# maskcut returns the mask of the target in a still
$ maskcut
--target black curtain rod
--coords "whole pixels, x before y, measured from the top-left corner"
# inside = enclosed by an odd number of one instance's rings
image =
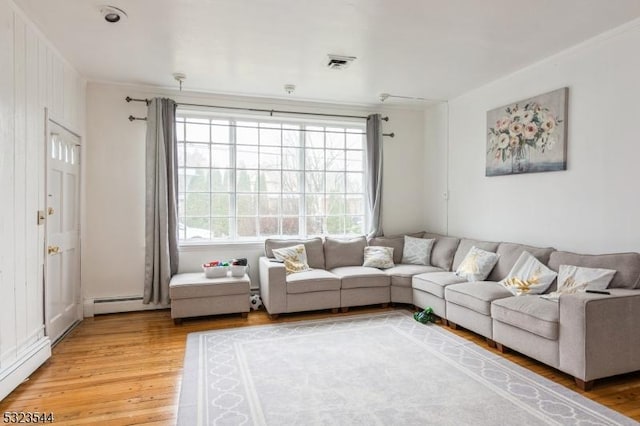
[[[132,115],[131,114],[128,118],[129,121],[132,122],[138,120],[142,121],[146,121],[148,119],[145,117],[136,117]],[[389,133],[383,133],[382,135],[386,137],[390,137],[393,138],[395,137],[395,133],[393,132]]]
[[[252,108],[238,107],[222,106],[198,104],[186,103],[177,103],[177,105],[182,106],[202,107],[209,108],[214,108],[234,110],[241,110],[253,112],[264,112],[269,113],[272,117],[274,113],[291,114],[313,116],[336,117],[345,118],[368,119],[364,116],[343,115],[337,114],[316,113],[281,110]],[[128,96],[124,99],[128,102],[144,102],[148,105],[150,103],[150,99],[136,99]],[[381,120],[388,121],[390,117],[381,117]]]

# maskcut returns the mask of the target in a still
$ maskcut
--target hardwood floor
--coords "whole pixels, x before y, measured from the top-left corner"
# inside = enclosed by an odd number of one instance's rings
[[[280,316],[277,320],[271,320],[264,311],[252,312],[246,319],[233,315],[186,320],[179,327],[173,324],[168,310],[106,315],[86,319],[59,344],[54,348],[52,358],[0,403],[0,413],[8,411],[53,412],[57,424],[74,424],[126,425],[137,424],[174,425],[176,418],[186,334],[198,331],[350,315],[384,311],[379,308],[354,308],[345,314],[333,314],[328,311]],[[598,381],[591,392],[580,392],[574,385],[571,377],[519,354],[511,352],[501,356],[639,421],[640,417],[640,372]],[[448,330],[495,353],[500,352],[487,346],[484,338],[462,329]]]

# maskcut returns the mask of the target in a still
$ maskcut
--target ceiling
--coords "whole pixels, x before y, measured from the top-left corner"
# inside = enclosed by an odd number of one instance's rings
[[[14,0],[68,60],[89,80],[106,81],[176,88],[172,73],[186,73],[185,90],[359,104],[377,104],[381,93],[437,99],[450,99],[640,16],[639,0],[337,0],[55,0]],[[105,22],[99,11],[104,3],[126,10],[129,19],[116,25]],[[357,60],[346,70],[331,70],[325,67],[329,53],[356,56]],[[296,92],[288,96],[282,87],[288,83],[297,85]]]

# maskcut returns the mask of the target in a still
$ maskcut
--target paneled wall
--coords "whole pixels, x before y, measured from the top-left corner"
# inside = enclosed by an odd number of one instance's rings
[[[85,83],[71,66],[65,62],[50,44],[11,1],[0,0],[0,155],[0,400],[46,359],[50,353],[50,341],[45,337],[43,299],[44,227],[37,225],[37,211],[45,209],[45,108],[51,118],[78,134],[84,134],[84,99]]]

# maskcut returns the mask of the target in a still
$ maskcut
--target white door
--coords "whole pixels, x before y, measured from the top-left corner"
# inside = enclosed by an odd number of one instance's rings
[[[47,156],[46,242],[45,247],[46,253],[45,301],[46,331],[52,342],[55,342],[81,318],[80,283],[79,209],[80,205],[80,141],[78,137],[50,120],[48,129]]]

